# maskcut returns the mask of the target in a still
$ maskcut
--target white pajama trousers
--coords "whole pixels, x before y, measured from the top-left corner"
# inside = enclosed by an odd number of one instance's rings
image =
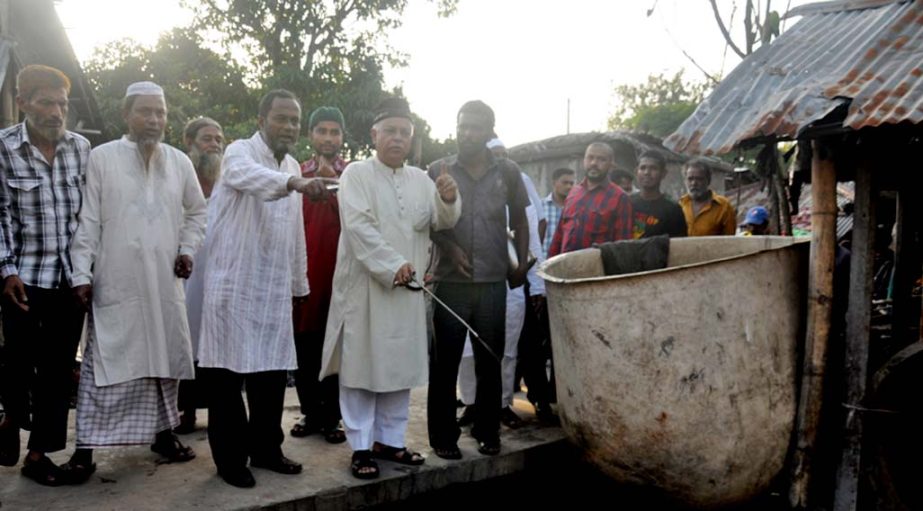
[[[503,357],[501,363],[501,377],[502,387],[501,408],[512,406],[514,391],[514,387],[518,353],[518,343],[524,324],[526,302],[523,287],[512,290],[507,289],[507,311],[505,321],[505,337]],[[471,337],[467,336],[465,346],[459,368],[458,383],[462,402],[467,405],[474,404],[476,392],[476,383],[475,366]]]
[[[390,392],[377,392],[340,385],[339,398],[341,414],[348,443],[353,450],[371,450],[374,441],[392,447],[401,448],[405,447],[405,435],[409,417],[410,389]]]

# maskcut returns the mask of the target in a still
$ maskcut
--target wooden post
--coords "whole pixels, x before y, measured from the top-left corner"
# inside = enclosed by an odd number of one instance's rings
[[[868,376],[869,339],[874,268],[875,200],[878,192],[874,189],[872,172],[867,166],[860,166],[857,170],[855,185],[855,202],[850,269],[849,302],[847,316],[845,361],[846,391],[846,402],[849,407],[846,411],[845,434],[843,450],[837,474],[836,492],[834,498],[834,511],[853,511],[857,509],[859,480],[861,465],[862,427],[863,416],[854,408],[863,404]]]
[[[793,459],[791,485],[789,496],[790,505],[797,509],[807,509],[812,466],[823,398],[823,380],[831,322],[837,205],[836,200],[836,175],[834,165],[828,149],[814,140],[812,164],[812,238],[810,252],[807,329],[805,342],[804,361],[796,425],[796,443]]]

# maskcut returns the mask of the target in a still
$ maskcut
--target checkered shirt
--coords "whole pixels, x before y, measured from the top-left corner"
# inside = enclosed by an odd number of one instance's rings
[[[57,146],[53,164],[49,165],[37,147],[31,144],[24,122],[0,131],[0,277],[5,278],[11,275],[18,275],[26,285],[50,289],[58,288],[65,279],[68,284],[72,271],[69,255],[69,245],[78,225],[77,216],[81,206],[81,195],[90,148],[90,142],[76,133],[67,132]]]

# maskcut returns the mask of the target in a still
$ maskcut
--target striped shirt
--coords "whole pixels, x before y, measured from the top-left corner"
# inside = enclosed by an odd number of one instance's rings
[[[50,165],[39,149],[31,143],[24,122],[0,131],[0,278],[16,275],[27,285],[49,289],[57,288],[63,283],[70,284],[72,269],[69,253],[69,246],[77,227],[77,215],[81,206],[81,189],[84,182],[90,147],[89,141],[78,134],[67,132],[57,144],[53,161]]]
[[[552,192],[546,197],[542,201],[543,208],[547,219],[547,223],[544,241],[542,246],[543,252],[543,256],[547,259],[554,234],[558,226],[563,208],[554,201]]]
[[[549,257],[568,252],[591,247],[594,244],[620,240],[632,239],[632,208],[628,195],[616,185],[608,181],[591,190],[588,187],[588,180],[584,179],[580,184],[575,185],[567,197],[558,228],[555,232],[549,252]]]

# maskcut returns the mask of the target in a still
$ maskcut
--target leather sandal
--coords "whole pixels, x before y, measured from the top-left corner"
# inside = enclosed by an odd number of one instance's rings
[[[335,426],[331,428],[324,428],[320,429],[320,433],[323,435],[324,439],[327,443],[334,444],[344,443],[347,439],[345,433],[345,431],[338,426]]]
[[[60,486],[66,483],[64,475],[61,469],[52,462],[48,457],[43,455],[39,460],[35,461],[25,459],[21,468],[22,475],[29,478],[42,485],[55,487]]]
[[[88,465],[84,465],[71,459],[67,462],[59,466],[63,475],[65,484],[74,485],[84,484],[92,475],[96,470],[97,467],[95,463],[91,463]]]
[[[177,462],[187,462],[197,457],[192,447],[184,446],[171,431],[169,438],[165,439],[158,438],[150,447],[152,451],[162,456],[172,463]]]
[[[460,450],[457,445],[453,445],[446,447],[434,447],[433,450],[434,454],[441,458],[451,460],[457,460],[462,459],[462,454]]]
[[[353,452],[350,468],[353,476],[360,479],[374,479],[380,476],[380,469],[377,463],[373,460],[371,451],[367,450],[358,450]]]
[[[373,458],[384,460],[406,465],[416,466],[424,464],[425,458],[419,453],[412,451],[404,446],[400,448],[388,446],[377,442],[373,445],[372,454]]]

